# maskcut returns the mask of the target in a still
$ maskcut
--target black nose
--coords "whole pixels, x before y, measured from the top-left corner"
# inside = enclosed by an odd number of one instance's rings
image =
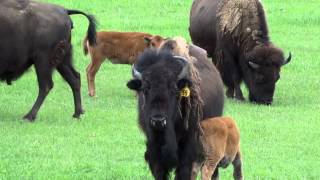
[[[252,96],[249,96],[250,101],[258,104],[267,105],[271,105],[273,100],[271,99],[273,98],[263,98],[265,99],[261,98],[256,98]]]
[[[163,116],[157,115],[156,116],[152,116],[150,119],[151,121],[151,125],[156,128],[165,128],[167,123],[167,118]]]
[[[254,100],[251,102],[254,102],[258,104],[265,105],[271,105],[272,104],[272,100],[260,100],[258,101]]]

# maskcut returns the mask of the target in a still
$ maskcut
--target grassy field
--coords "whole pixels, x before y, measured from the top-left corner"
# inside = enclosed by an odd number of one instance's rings
[[[105,63],[97,76],[97,98],[90,98],[87,94],[87,85],[85,71],[89,59],[83,55],[81,43],[88,26],[86,18],[80,15],[71,17],[74,21],[73,39],[74,49],[74,63],[82,78],[82,98],[86,113],[79,121],[72,118],[73,109],[73,100],[71,90],[57,72],[54,76],[55,85],[39,112],[36,122],[30,123],[21,120],[22,116],[27,112],[34,102],[38,92],[36,78],[33,68],[11,86],[0,83],[0,179],[153,179],[143,158],[145,147],[143,135],[137,126],[136,100],[132,92],[126,88],[126,83],[130,78],[130,66]],[[290,50],[294,56],[291,63],[282,69],[281,78],[277,85],[273,106],[262,106],[226,100],[225,114],[233,116],[239,125],[241,132],[241,142],[244,165],[244,175],[246,179],[320,179],[320,173],[320,97],[320,50],[320,19],[319,0],[300,1],[296,0],[262,0],[267,14],[272,41],[284,50],[287,55]],[[46,0],[73,9],[79,9],[94,14],[99,22],[99,29],[126,31],[143,31],[168,36],[180,35],[190,40],[188,30],[189,12],[192,0],[107,0]],[[230,166],[227,170],[220,171],[221,179],[231,179],[232,175]]]

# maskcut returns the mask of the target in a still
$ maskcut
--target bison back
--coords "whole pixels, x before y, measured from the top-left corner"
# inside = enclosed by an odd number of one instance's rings
[[[214,55],[214,51],[216,46],[216,30],[217,12],[218,4],[219,4],[221,0],[194,0],[194,1],[191,8],[190,15],[189,24],[190,22],[189,29],[189,33],[193,43],[198,46],[199,46],[207,51],[209,56],[211,57]]]
[[[63,7],[44,3],[30,1],[20,1],[14,0],[9,2],[7,1],[0,1],[0,76],[10,76],[14,79],[18,78],[29,66],[37,60],[38,54],[36,53],[48,54],[48,59],[55,54],[54,53],[55,46],[59,44],[62,41],[69,41],[71,34],[71,20]],[[7,78],[5,77],[1,77],[2,80]]]
[[[212,62],[208,59],[206,54],[204,50],[191,44],[189,47],[189,51],[190,55],[196,58],[197,60],[194,64],[198,71],[199,76],[200,80],[200,95],[202,99],[203,103],[203,119],[205,118],[221,116],[223,114],[224,100],[224,93],[222,80],[220,74]]]

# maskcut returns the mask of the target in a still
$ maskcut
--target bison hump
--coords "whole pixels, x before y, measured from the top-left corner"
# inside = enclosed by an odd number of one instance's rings
[[[0,3],[1,7],[3,7],[15,9],[20,10],[25,9],[30,2],[29,0],[2,0]]]
[[[219,32],[231,34],[233,38],[238,38],[246,34],[251,35],[252,31],[259,28],[261,22],[259,17],[258,0],[222,0],[219,4],[217,13]]]

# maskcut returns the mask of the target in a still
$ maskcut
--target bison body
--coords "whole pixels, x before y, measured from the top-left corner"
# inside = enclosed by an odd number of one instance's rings
[[[158,51],[150,51],[144,52],[133,67],[133,75],[134,79],[128,82],[128,87],[138,92],[139,125],[147,137],[145,158],[155,179],[168,179],[169,172],[174,169],[176,173],[176,179],[191,179],[192,165],[198,158],[202,159],[199,138],[199,122],[204,118],[220,116],[223,111],[224,96],[223,95],[223,85],[218,72],[210,61],[202,56],[195,57],[196,60],[191,60],[187,57],[181,56],[165,49]],[[197,52],[199,53],[197,49],[193,49],[189,52]]]
[[[46,96],[53,87],[52,74],[54,69],[57,69],[62,76],[69,84],[73,92],[75,104],[75,110],[74,117],[79,117],[82,112],[80,89],[80,75],[73,67],[71,62],[72,56],[71,34],[72,22],[69,15],[74,14],[84,14],[90,21],[88,32],[90,39],[90,43],[94,45],[95,37],[95,29],[94,18],[80,11],[74,10],[68,10],[62,7],[45,3],[23,0],[5,0],[0,2],[0,79],[8,84],[17,79],[33,65],[34,65],[37,75],[39,87],[39,93],[36,101],[29,113],[24,116],[25,119],[34,120],[39,109]]]
[[[95,85],[95,77],[102,63],[107,59],[111,62],[115,64],[133,64],[136,60],[139,54],[140,54],[147,48],[155,47],[159,47],[163,39],[161,36],[155,35],[155,36],[148,33],[138,32],[120,32],[106,31],[102,31],[97,33],[97,44],[94,46],[90,46],[86,37],[83,42],[84,50],[85,54],[89,53],[91,58],[91,62],[87,68],[87,77],[89,93],[90,96],[96,96]]]
[[[219,179],[219,172],[218,168],[225,168],[232,163],[234,167],[234,179],[239,180],[243,179],[242,170],[242,165],[240,149],[240,133],[238,128],[236,124],[231,117],[217,117],[215,118],[209,118],[201,121],[201,128],[203,133],[200,138],[202,147],[205,155],[204,161],[196,165],[195,169],[201,168],[201,172],[202,180]]]
[[[281,49],[278,48],[270,42],[267,25],[263,8],[261,2],[258,0],[194,0],[190,14],[190,24],[189,31],[193,43],[205,49],[212,58],[220,72],[224,83],[227,87],[226,95],[231,98],[235,98],[239,100],[244,100],[240,85],[243,80],[249,91],[249,100],[257,103],[268,104],[272,103],[275,89],[275,85],[280,76],[280,68],[291,60],[291,56],[286,60]]]

